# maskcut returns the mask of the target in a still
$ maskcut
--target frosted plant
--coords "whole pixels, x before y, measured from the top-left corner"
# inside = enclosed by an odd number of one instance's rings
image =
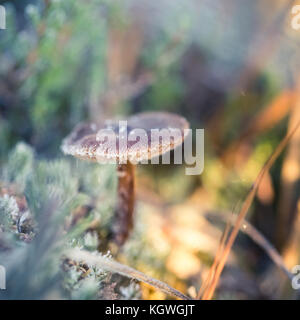
[[[131,282],[127,287],[123,287],[123,286],[120,287],[120,291],[122,299],[127,300],[136,300],[141,298],[141,294],[140,287],[137,283],[133,282]]]
[[[17,219],[19,215],[19,208],[16,201],[14,197],[13,197],[6,194],[4,196],[0,197],[0,227],[5,228],[3,229],[8,229],[12,227],[14,223]]]

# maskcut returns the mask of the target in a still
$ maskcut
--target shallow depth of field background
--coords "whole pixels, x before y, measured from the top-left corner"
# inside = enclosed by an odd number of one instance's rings
[[[187,176],[183,165],[139,165],[137,172],[137,197],[134,231],[123,249],[114,255],[115,259],[166,282],[181,291],[194,296],[213,261],[226,221],[238,211],[261,167],[284,136],[300,119],[300,32],[291,28],[291,9],[298,1],[268,0],[162,0],[158,1],[138,0],[115,1],[103,0],[76,1],[72,0],[0,1],[7,8],[7,29],[0,32],[0,265],[9,260],[15,275],[12,283],[24,289],[1,292],[4,298],[77,298],[81,299],[110,298],[166,299],[165,295],[143,284],[135,284],[115,275],[83,277],[80,271],[64,265],[52,242],[58,241],[57,229],[62,227],[62,244],[100,250],[104,255],[110,246],[107,242],[115,200],[115,173],[112,167],[86,163],[64,156],[60,150],[62,140],[80,121],[91,121],[150,110],[175,112],[187,118],[193,129],[205,128],[205,169],[201,176]],[[300,263],[300,186],[300,130],[263,180],[247,218],[279,251],[288,269]],[[242,232],[237,239],[215,294],[215,299],[255,299],[296,298],[296,291],[291,288],[290,280],[279,270],[259,247]],[[31,228],[17,228],[15,215],[20,215],[21,204],[30,212]],[[32,272],[27,272],[18,268],[25,260]],[[15,198],[19,206],[12,208]]]

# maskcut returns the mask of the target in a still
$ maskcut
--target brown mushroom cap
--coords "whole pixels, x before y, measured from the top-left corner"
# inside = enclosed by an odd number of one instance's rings
[[[144,129],[147,135],[144,145],[140,142],[138,152],[132,148],[139,141],[127,141],[127,146],[120,150],[119,145],[120,138],[119,135],[119,120],[106,120],[97,124],[93,123],[86,123],[78,125],[70,135],[64,139],[62,146],[62,151],[66,154],[72,155],[81,159],[96,161],[103,161],[116,160],[117,162],[123,159],[134,159],[138,161],[148,160],[152,158],[163,154],[173,149],[182,144],[186,134],[184,130],[189,128],[189,123],[182,117],[175,114],[164,112],[146,112],[135,115],[123,120],[127,120],[127,136],[136,129]],[[166,144],[163,139],[159,139],[158,144],[154,148],[151,142],[151,132],[154,128],[159,130],[166,129],[171,133],[173,129],[177,129],[181,134],[173,137],[170,133],[171,138]],[[114,135],[116,139],[115,146],[116,144],[115,153],[111,149],[107,147],[102,139],[99,139],[98,134],[102,129],[108,135]]]

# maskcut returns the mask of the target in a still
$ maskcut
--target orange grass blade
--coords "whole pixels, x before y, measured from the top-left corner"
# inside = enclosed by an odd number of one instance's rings
[[[207,292],[207,288],[209,288],[214,280],[218,264],[224,250],[226,242],[228,238],[228,235],[230,230],[230,226],[231,226],[229,222],[227,222],[225,229],[222,235],[218,249],[216,255],[216,257],[209,271],[209,273],[207,277],[199,291],[197,298],[198,299],[206,300],[206,296],[205,293]]]
[[[294,129],[289,132],[283,139],[269,158],[259,173],[245,200],[236,220],[235,225],[232,231],[229,236],[228,241],[224,250],[222,257],[221,257],[215,273],[215,277],[211,286],[207,288],[206,292],[204,292],[206,299],[210,300],[213,295],[221,274],[223,270],[230,252],[230,251],[237,236],[240,228],[247,213],[253,201],[259,185],[265,173],[270,170],[276,160],[300,126],[300,122],[298,122]]]

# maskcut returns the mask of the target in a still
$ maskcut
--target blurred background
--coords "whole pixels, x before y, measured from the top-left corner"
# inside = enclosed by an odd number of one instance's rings
[[[59,219],[50,220],[48,211],[72,220],[68,225],[77,226],[69,240],[86,247],[96,247],[105,254],[109,246],[106,241],[114,205],[115,175],[113,168],[83,163],[63,156],[60,150],[61,141],[80,121],[91,121],[150,110],[175,112],[187,118],[193,128],[205,128],[205,169],[201,176],[186,176],[184,165],[163,165],[139,166],[137,174],[137,200],[134,232],[124,247],[114,258],[168,283],[194,297],[213,262],[226,221],[238,211],[260,169],[289,129],[293,128],[300,119],[300,32],[291,27],[292,7],[300,1],[270,0],[162,0],[158,1],[136,0],[86,0],[17,0],[0,2],[7,10],[7,29],[0,31],[0,194],[0,250],[11,257],[11,265],[18,266],[21,258],[14,253],[22,249],[25,261],[36,265],[35,246],[40,230],[49,230],[49,236],[41,250],[47,259],[53,237],[49,223],[56,224]],[[300,133],[298,129],[284,152],[264,178],[247,219],[279,252],[288,270],[300,262],[300,184]],[[242,233],[238,238],[218,286],[215,299],[251,299],[298,298],[288,278],[247,234]],[[24,296],[28,298],[122,298],[165,299],[165,295],[145,285],[128,283],[121,277],[94,275],[94,285],[84,283],[81,272],[60,265],[38,279],[33,287],[29,279],[36,274],[26,274]],[[30,227],[19,227],[20,218],[31,221]],[[19,290],[14,290],[6,297],[18,298]],[[56,191],[63,185],[63,191],[58,202]],[[49,279],[57,279],[57,287],[48,284]],[[65,279],[68,268],[76,273]],[[80,204],[69,203],[80,195]],[[30,212],[30,220],[23,217],[24,212]],[[35,267],[43,271],[42,264]],[[45,224],[44,214],[49,218]]]

